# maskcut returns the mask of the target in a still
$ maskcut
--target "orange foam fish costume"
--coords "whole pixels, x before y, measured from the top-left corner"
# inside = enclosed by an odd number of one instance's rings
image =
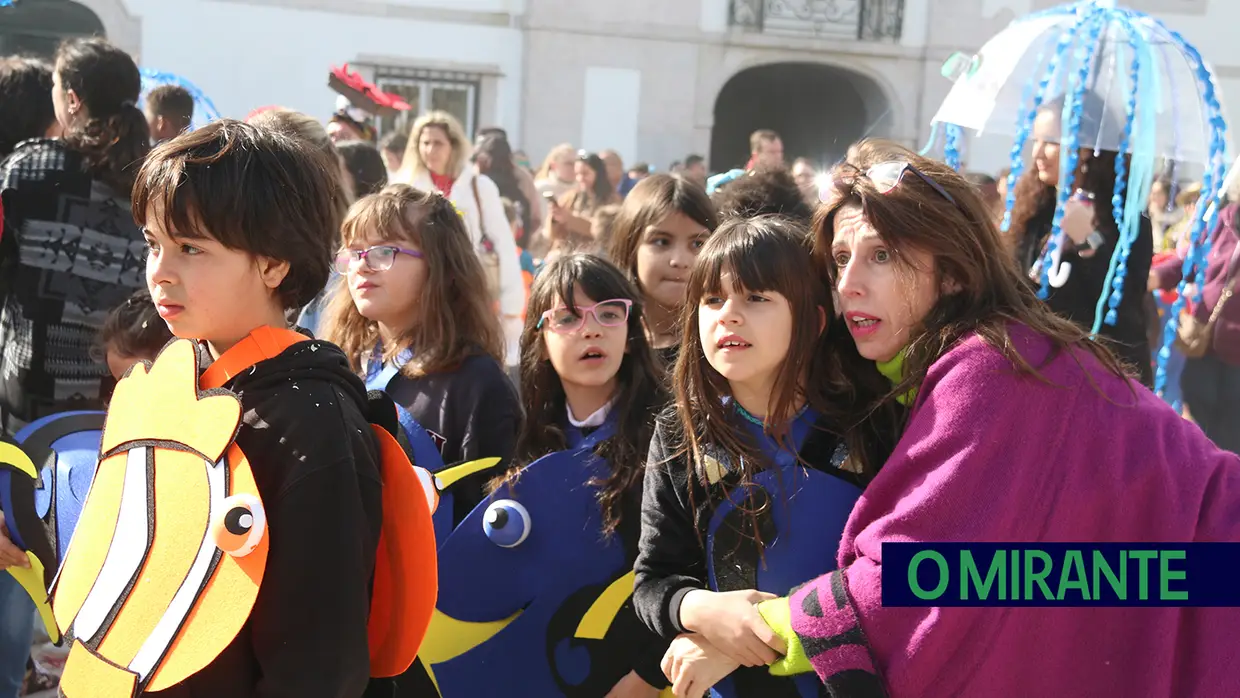
[[[206,667],[230,644],[247,621],[264,577],[270,534],[249,461],[234,441],[241,421],[241,402],[221,386],[231,377],[307,338],[292,331],[262,327],[223,355],[199,379],[197,347],[189,340],[173,341],[152,364],[140,363],[118,384],[104,426],[99,465],[69,550],[53,589],[52,610],[58,626],[72,644],[60,686],[68,698],[127,698],[172,687]],[[372,424],[380,447],[383,481],[383,525],[377,550],[369,628],[372,677],[397,676],[411,665],[421,643],[437,597],[435,543],[427,494],[403,449],[386,429]]]

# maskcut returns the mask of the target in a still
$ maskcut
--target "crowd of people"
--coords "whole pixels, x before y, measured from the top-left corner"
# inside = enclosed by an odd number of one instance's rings
[[[116,382],[176,337],[196,340],[206,367],[261,327],[299,327],[316,351],[291,350],[255,368],[270,380],[241,376],[224,385],[238,394],[246,416],[236,440],[252,462],[272,538],[267,573],[250,618],[230,646],[168,696],[436,696],[432,667],[417,662],[399,678],[370,677],[366,617],[380,521],[375,444],[364,437],[367,390],[380,390],[432,438],[445,465],[498,458],[501,463],[452,484],[453,526],[518,481],[525,466],[565,450],[604,461],[608,474],[579,482],[597,490],[601,539],[624,540],[625,568],[635,573],[630,607],[644,630],[600,697],[702,696],[715,685],[731,696],[1227,695],[1238,680],[1234,608],[894,608],[881,603],[882,544],[893,541],[1240,541],[1240,303],[1227,305],[1236,272],[1239,197],[1220,215],[1201,302],[1189,311],[1215,332],[1202,353],[1177,350],[1165,396],[1151,393],[1163,314],[1183,270],[1184,228],[1201,188],[1160,181],[1128,263],[1130,277],[1114,325],[1088,332],[1119,234],[1112,217],[1115,152],[1082,150],[1076,181],[1084,193],[1062,217],[1074,275],[1042,302],[1035,286],[1060,183],[1057,108],[1047,104],[1035,129],[1030,169],[1017,180],[1011,222],[1001,233],[1005,178],[963,174],[891,142],[865,139],[827,171],[802,158],[788,164],[777,132],[756,131],[746,166],[714,178],[695,154],[661,174],[616,154],[556,146],[535,171],[501,128],[483,128],[471,137],[451,114],[434,111],[379,139],[364,117],[345,107],[327,123],[276,106],[188,131],[194,103],[182,89],[157,88],[144,99],[134,59],[102,39],[70,39],[50,63],[19,57],[0,59],[0,424],[8,438],[35,420],[64,411],[105,409]],[[0,574],[0,695],[19,695],[28,677],[34,606],[9,575]],[[772,476],[827,478],[808,531],[779,530],[782,489]],[[31,564],[0,528],[0,569]],[[521,695],[521,676],[494,676],[504,695]],[[762,549],[777,538],[793,547],[772,552],[769,575]]]

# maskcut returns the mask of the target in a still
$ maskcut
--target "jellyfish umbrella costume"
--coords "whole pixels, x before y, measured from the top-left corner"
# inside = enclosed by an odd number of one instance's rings
[[[184,88],[194,100],[194,111],[189,130],[200,128],[213,121],[218,120],[221,116],[210,98],[205,95],[196,85],[181,76],[170,73],[144,68],[140,70],[141,80],[141,87],[140,100],[144,102],[149,93],[156,88],[166,85],[174,85]]]
[[[1040,298],[1066,283],[1072,265],[1061,262],[1066,240],[1061,227],[1066,202],[1073,194],[1079,149],[1108,150],[1131,156],[1117,159],[1112,211],[1120,234],[1090,331],[1097,335],[1103,324],[1114,326],[1126,279],[1129,254],[1140,229],[1156,167],[1160,159],[1203,166],[1201,204],[1190,228],[1191,248],[1184,261],[1185,274],[1158,353],[1154,387],[1161,393],[1179,314],[1185,303],[1184,283],[1196,280],[1200,288],[1230,150],[1221,94],[1211,68],[1192,44],[1153,17],[1100,0],[1057,6],[1015,20],[973,56],[954,55],[944,70],[957,81],[934,118],[932,144],[940,130],[946,135],[945,160],[959,168],[959,138],[964,130],[1013,136],[1003,231],[1011,224],[1015,184],[1024,169],[1023,153],[1038,109],[1062,99],[1060,181],[1049,243],[1041,260]]]

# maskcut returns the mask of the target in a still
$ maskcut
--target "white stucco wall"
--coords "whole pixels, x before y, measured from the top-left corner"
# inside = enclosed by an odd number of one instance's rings
[[[482,96],[482,104],[494,104],[494,114],[482,113],[482,121],[498,123],[513,131],[520,129],[523,37],[521,29],[503,16],[524,8],[525,0],[387,0],[373,3],[362,0],[320,0],[311,4],[325,9],[297,9],[269,0],[83,0],[87,6],[124,4],[126,11],[140,22],[140,46],[126,46],[139,55],[142,66],[180,74],[201,87],[225,116],[240,118],[256,107],[277,103],[324,119],[332,112],[336,95],[326,86],[329,67],[361,58],[408,67],[486,67],[500,73],[494,81],[495,96]]]

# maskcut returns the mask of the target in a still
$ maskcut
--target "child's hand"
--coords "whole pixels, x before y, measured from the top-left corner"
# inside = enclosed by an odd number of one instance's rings
[[[740,665],[700,635],[694,634],[684,634],[676,638],[669,647],[660,665],[665,674],[672,683],[673,694],[679,698],[702,698],[710,688],[737,669]]]
[[[606,694],[605,698],[657,698],[660,690],[646,683],[636,672],[632,671],[626,675]]]
[[[24,552],[11,542],[10,535],[4,519],[4,514],[0,511],[0,571],[13,567],[30,568],[30,561]]]
[[[694,590],[685,595],[680,610],[680,618],[683,628],[702,635],[711,644],[739,663],[748,666],[766,666],[776,661],[786,650],[783,640],[771,630],[755,607],[759,602],[775,598],[773,594],[751,590],[724,592],[713,592],[705,590]]]

